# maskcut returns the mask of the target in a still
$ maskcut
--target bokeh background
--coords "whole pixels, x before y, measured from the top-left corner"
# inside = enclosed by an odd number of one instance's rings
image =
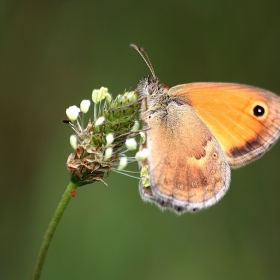
[[[105,1],[38,1],[0,0],[0,68],[1,120],[0,265],[0,279],[6,280],[30,278],[43,235],[55,208],[70,179],[64,164],[71,151],[68,138],[72,133],[70,127],[61,123],[67,107],[90,97],[92,89],[107,86],[112,94],[116,95],[127,89],[134,89],[141,77],[149,74],[149,70],[136,52],[128,46],[131,42],[145,47],[149,54],[157,75],[167,85],[199,81],[239,82],[265,88],[280,94],[280,1],[224,1],[220,0],[174,1]],[[138,193],[138,181],[114,173],[106,180],[108,187],[100,183],[80,188],[66,211],[55,235],[46,260],[41,279],[162,279],[280,279],[280,215],[280,143],[261,159],[246,167],[232,172],[232,181],[230,190],[224,199],[211,209],[195,214],[185,214],[179,217],[170,212],[162,212],[155,206],[142,202]]]

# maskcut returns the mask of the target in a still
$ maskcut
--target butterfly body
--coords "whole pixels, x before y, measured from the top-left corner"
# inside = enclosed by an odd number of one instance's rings
[[[149,185],[144,186],[143,178],[140,182],[140,193],[143,199],[155,203],[163,208],[171,208],[177,213],[188,211],[194,212],[211,206],[221,199],[229,188],[230,178],[230,167],[239,167],[259,157],[273,145],[280,135],[280,97],[266,90],[244,85],[225,83],[193,83],[180,85],[170,88],[160,83],[154,75],[153,79],[143,78],[139,83],[137,90],[143,98],[142,104],[141,119],[147,129],[146,133],[146,141],[141,148],[148,148],[148,159],[141,163],[142,167],[148,167]]]

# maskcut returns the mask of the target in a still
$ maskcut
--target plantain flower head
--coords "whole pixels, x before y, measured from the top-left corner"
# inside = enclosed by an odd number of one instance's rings
[[[137,119],[140,108],[140,103],[138,100],[138,95],[136,91],[126,92],[113,99],[107,88],[103,87],[92,91],[93,111],[85,126],[84,124],[85,114],[90,114],[91,100],[85,100],[81,101],[80,108],[76,106],[70,106],[66,111],[67,116],[70,120],[64,121],[70,124],[75,133],[70,138],[70,143],[74,150],[68,157],[66,165],[71,177],[71,181],[76,183],[80,186],[98,181],[103,181],[103,179],[117,164],[118,170],[122,170],[127,164],[127,158],[125,154],[128,145],[130,149],[135,149],[137,144],[134,138],[139,135],[138,127],[139,127]]]

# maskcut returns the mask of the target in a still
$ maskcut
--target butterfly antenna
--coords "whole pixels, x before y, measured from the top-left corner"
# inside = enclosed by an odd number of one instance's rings
[[[152,65],[150,60],[148,56],[146,50],[145,52],[144,48],[137,48],[139,47],[133,44],[130,44],[130,47],[134,48],[140,55],[148,67],[152,74],[155,79],[156,77],[155,72]]]

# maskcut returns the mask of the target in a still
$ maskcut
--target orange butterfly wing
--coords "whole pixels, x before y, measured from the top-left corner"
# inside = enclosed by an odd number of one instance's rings
[[[231,167],[239,167],[259,157],[274,144],[280,135],[280,97],[271,92],[251,86],[227,83],[191,83],[173,87],[169,89],[168,94],[171,99],[175,99],[183,104],[187,104],[191,106],[197,115],[208,127],[220,144]]]
[[[213,136],[210,131],[200,118],[196,115],[191,107],[187,105],[181,106],[175,102],[170,101],[166,106],[158,108],[158,110],[149,110],[145,113],[144,118],[145,122],[150,129],[146,131],[146,142],[142,148],[148,148],[149,152],[148,160],[140,165],[149,167],[149,174],[150,184],[149,188],[143,186],[144,181],[140,180],[140,194],[144,200],[153,201],[163,207],[170,207],[179,213],[186,211],[196,211],[211,206],[223,197],[229,187],[230,175],[230,169],[222,150],[218,142]]]

